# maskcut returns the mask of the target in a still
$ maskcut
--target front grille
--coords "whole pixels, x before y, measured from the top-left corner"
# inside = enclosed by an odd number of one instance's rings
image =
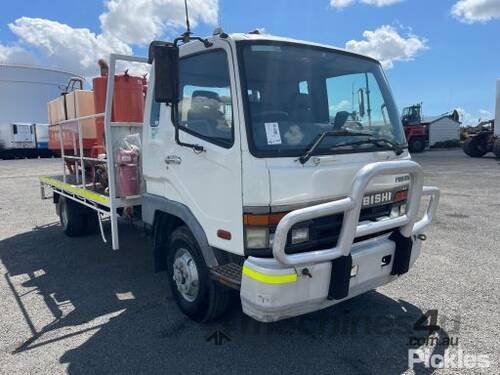
[[[291,230],[289,231],[285,254],[292,254],[310,251],[327,249],[336,246],[339,236],[344,214],[337,214],[335,215],[327,216],[296,224],[293,228],[299,228],[305,226],[309,226],[309,241],[298,244],[291,244]],[[390,203],[389,204],[362,209],[360,213],[360,221],[375,221],[380,218],[389,216],[394,203]],[[379,236],[386,232],[382,232],[361,238],[357,238],[354,242],[359,242],[369,238]]]

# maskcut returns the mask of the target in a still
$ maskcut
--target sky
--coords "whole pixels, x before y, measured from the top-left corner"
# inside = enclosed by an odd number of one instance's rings
[[[458,109],[465,124],[473,124],[493,117],[495,102],[495,80],[500,78],[500,0],[261,0],[189,0],[192,27],[194,32],[201,35],[210,35],[215,26],[221,24],[226,32],[246,32],[259,28],[270,34],[328,44],[372,56],[380,60],[385,69],[399,109],[422,101],[424,114],[430,116]],[[97,74],[97,60],[114,52],[119,53],[145,55],[150,41],[154,39],[170,40],[184,30],[184,0],[18,0],[3,2],[0,17],[0,63],[11,63],[48,66],[71,71],[89,77]]]

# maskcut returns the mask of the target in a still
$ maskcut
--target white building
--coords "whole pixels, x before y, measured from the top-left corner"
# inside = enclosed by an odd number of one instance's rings
[[[439,142],[454,140],[460,140],[460,122],[454,116],[450,116],[450,114],[444,114],[444,115],[432,117],[427,117],[423,119],[422,123],[428,126],[429,142],[429,146],[432,146]]]
[[[15,150],[19,150],[21,154],[32,155],[22,150],[36,148],[35,128],[27,133],[23,130],[23,137],[18,136],[16,123],[20,125],[19,129],[23,129],[26,124],[48,124],[47,102],[58,96],[65,87],[71,77],[78,76],[73,73],[40,67],[18,65],[0,64],[0,149],[9,150],[9,154],[15,155]]]

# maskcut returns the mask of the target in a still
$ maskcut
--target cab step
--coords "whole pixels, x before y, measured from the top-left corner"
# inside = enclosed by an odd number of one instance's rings
[[[223,285],[229,287],[233,289],[240,290],[241,285],[242,273],[242,266],[235,263],[226,263],[228,264],[219,265],[214,267],[210,269],[210,277],[214,280]]]

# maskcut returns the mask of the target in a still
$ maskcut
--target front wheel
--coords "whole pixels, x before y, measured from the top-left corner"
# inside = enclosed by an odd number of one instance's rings
[[[420,153],[424,151],[425,149],[425,142],[423,139],[419,138],[413,138],[410,140],[409,147],[409,151],[415,153]]]
[[[181,226],[174,230],[169,237],[167,249],[167,274],[169,283],[175,300],[182,312],[192,319],[198,322],[207,322],[215,319],[224,313],[227,308],[229,297],[229,292],[209,278],[209,271],[197,242],[187,227]]]
[[[474,137],[467,139],[464,143],[462,147],[465,154],[471,157],[475,157],[475,158],[484,156],[487,152],[485,148],[481,143],[481,139],[478,139]]]

